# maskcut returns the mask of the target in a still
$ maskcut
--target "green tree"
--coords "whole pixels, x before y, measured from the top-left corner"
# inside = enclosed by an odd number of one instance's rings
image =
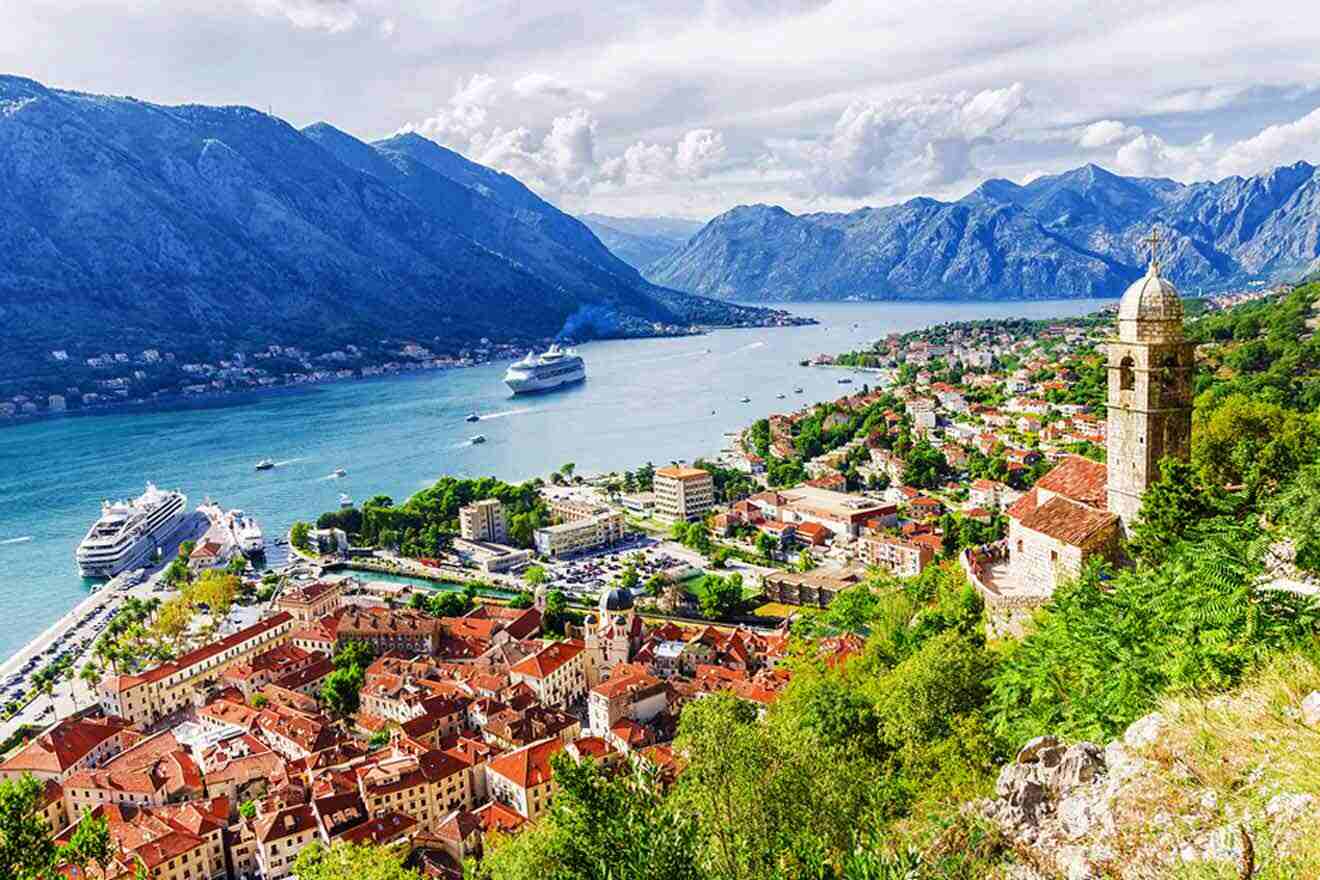
[[[780,548],[780,542],[766,532],[758,532],[756,539],[756,547],[759,554],[768,562],[772,562],[776,557]]]
[[[296,521],[292,526],[290,530],[290,542],[296,548],[305,552],[311,552],[310,540],[309,536],[311,528],[309,524],[301,521]]]
[[[561,590],[549,590],[546,595],[546,600],[542,620],[542,628],[548,633],[560,635],[564,634],[564,626],[568,619],[568,611],[567,598]]]
[[[703,616],[712,619],[720,619],[726,617],[738,608],[742,601],[743,580],[741,574],[734,573],[724,577],[712,574],[704,575],[698,591],[699,605]]]
[[[293,873],[301,880],[422,880],[418,873],[405,867],[404,862],[408,853],[406,847],[371,846],[337,842],[327,848],[318,842],[312,842],[300,850],[293,866]]]
[[[335,717],[343,719],[356,713],[360,705],[360,691],[364,683],[364,672],[358,667],[336,668],[323,682],[319,692],[319,699]]]
[[[796,567],[799,572],[809,572],[816,568],[816,562],[814,558],[808,550],[804,549],[799,553]]]
[[[550,760],[557,788],[548,813],[537,827],[496,845],[476,870],[477,877],[492,880],[538,880],[545,877],[578,880],[701,880],[704,876],[697,862],[696,824],[693,817],[668,805],[653,777],[641,769],[628,773],[607,773],[590,759],[577,763],[562,752]]]
[[[547,583],[549,579],[548,573],[544,567],[539,565],[530,565],[523,573],[523,580],[528,584],[534,587]]]
[[[111,850],[108,827],[104,819],[94,819],[85,811],[68,843],[56,845],[41,810],[45,784],[28,774],[0,781],[0,876],[17,880],[54,880],[69,868],[77,869],[77,873],[85,873],[88,866],[105,864]]]
[[[1174,545],[1199,523],[1215,514],[1217,507],[1213,494],[1200,483],[1195,468],[1189,463],[1165,457],[1160,463],[1160,479],[1151,485],[1143,495],[1139,515],[1132,529],[1130,547],[1134,555],[1148,564],[1157,564],[1165,559]]]

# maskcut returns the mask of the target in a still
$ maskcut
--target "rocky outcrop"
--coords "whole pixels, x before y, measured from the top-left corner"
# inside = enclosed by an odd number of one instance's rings
[[[1276,856],[1302,835],[1311,834],[1320,816],[1315,797],[1310,793],[1277,791],[1262,783],[1263,772],[1254,772],[1246,784],[1262,788],[1256,797],[1226,805],[1215,788],[1198,781],[1196,771],[1180,757],[1171,740],[1169,722],[1159,713],[1135,721],[1121,738],[1102,747],[1085,741],[1067,745],[1048,735],[1029,741],[999,775],[994,798],[977,803],[974,809],[1000,829],[1015,852],[1022,877],[1088,880],[1113,877],[1134,880],[1167,876],[1179,866],[1199,862],[1219,862],[1246,879],[1256,870],[1256,837],[1268,838]],[[1243,802],[1257,805],[1246,810]]]
[[[975,299],[1115,296],[1144,271],[1146,256],[1140,239],[1156,223],[1165,230],[1164,269],[1187,294],[1251,280],[1298,277],[1320,257],[1320,176],[1314,166],[1301,162],[1254,177],[1184,185],[1171,180],[1122,177],[1092,165],[1020,185],[1004,180],[990,180],[956,203],[920,198],[898,205],[850,212],[795,215],[772,205],[741,206],[717,217],[679,249],[648,266],[644,274],[657,283],[706,295],[740,300],[865,299]]]

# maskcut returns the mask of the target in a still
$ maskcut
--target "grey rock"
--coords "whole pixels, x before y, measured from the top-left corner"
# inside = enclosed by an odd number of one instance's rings
[[[1158,713],[1153,713],[1133,722],[1124,733],[1123,742],[1129,749],[1138,750],[1144,749],[1157,742],[1163,734],[1166,727],[1165,719]]]
[[[1054,758],[1054,752],[1059,751],[1059,742],[1056,737],[1049,735],[1043,735],[1035,738],[1027,742],[1019,751],[1015,759],[1017,764],[1027,764],[1039,762],[1050,761],[1049,766],[1054,766],[1058,762]]]
[[[1065,792],[1077,786],[1087,784],[1095,780],[1105,769],[1104,753],[1098,745],[1087,742],[1081,742],[1069,747],[1063,755],[1054,777],[1054,784],[1061,792]]]
[[[1303,723],[1311,727],[1320,727],[1320,691],[1313,691],[1301,701],[1301,711]]]

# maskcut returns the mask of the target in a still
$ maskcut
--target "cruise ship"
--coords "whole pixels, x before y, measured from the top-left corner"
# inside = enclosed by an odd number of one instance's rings
[[[93,525],[76,549],[75,558],[82,576],[94,578],[112,578],[122,572],[146,565],[152,553],[172,537],[187,518],[187,497],[179,491],[162,491],[149,482],[143,495],[132,501],[103,502],[101,516]]]
[[[505,384],[516,394],[546,391],[585,380],[586,374],[584,361],[573,350],[565,351],[552,344],[549,349],[539,356],[532,351],[523,359],[509,366],[504,377]]]

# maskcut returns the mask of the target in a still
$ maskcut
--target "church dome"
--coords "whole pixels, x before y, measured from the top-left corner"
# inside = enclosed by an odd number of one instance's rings
[[[1120,302],[1118,316],[1120,321],[1183,321],[1184,311],[1178,292],[1172,283],[1159,274],[1159,262],[1152,262],[1146,275],[1129,286]]]
[[[620,611],[632,609],[634,605],[634,600],[631,591],[622,587],[616,587],[608,592],[603,598],[602,605],[602,611]]]

